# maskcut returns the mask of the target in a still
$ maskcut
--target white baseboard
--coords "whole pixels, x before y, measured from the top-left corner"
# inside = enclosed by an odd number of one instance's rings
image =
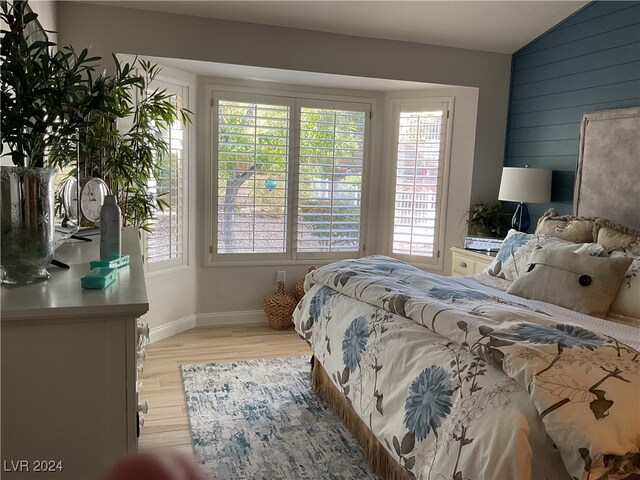
[[[190,329],[196,327],[196,315],[192,314],[157,327],[150,328],[149,338],[150,344],[169,337]]]
[[[239,325],[267,323],[266,317],[263,310],[249,310],[245,311],[217,312],[201,314],[195,314],[184,317],[157,327],[151,328],[149,336],[151,343],[164,339],[195,327],[233,325]]]
[[[196,323],[197,327],[206,326],[234,325],[267,323],[265,312],[262,310],[249,310],[245,311],[215,312],[210,313],[198,314],[196,316]]]

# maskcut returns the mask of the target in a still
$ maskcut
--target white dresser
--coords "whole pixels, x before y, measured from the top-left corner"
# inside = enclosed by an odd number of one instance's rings
[[[137,229],[123,229],[123,253],[131,256],[130,265],[120,269],[118,281],[103,290],[82,290],[79,279],[89,271],[88,262],[99,257],[99,235],[92,242],[68,243],[57,249],[55,258],[70,265],[69,271],[50,266],[51,278],[46,282],[20,287],[1,286],[1,446],[3,479],[99,479],[109,462],[137,448],[137,371],[144,328],[138,325],[137,318],[149,310]]]

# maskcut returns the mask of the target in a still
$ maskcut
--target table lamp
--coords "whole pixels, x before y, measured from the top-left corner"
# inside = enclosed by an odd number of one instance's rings
[[[551,179],[552,171],[548,169],[534,168],[527,167],[503,167],[498,199],[502,201],[507,201],[520,202],[512,219],[512,227],[521,232],[526,232],[530,225],[530,219],[527,206],[525,202],[532,203],[545,203],[550,201],[551,195]]]

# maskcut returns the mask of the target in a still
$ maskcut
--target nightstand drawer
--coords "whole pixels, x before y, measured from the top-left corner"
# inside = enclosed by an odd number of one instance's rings
[[[469,259],[455,254],[453,255],[452,270],[452,275],[470,275],[475,273],[475,261]]]
[[[481,272],[492,263],[494,257],[481,253],[467,250],[455,247],[452,247],[452,268],[451,275],[469,275]]]

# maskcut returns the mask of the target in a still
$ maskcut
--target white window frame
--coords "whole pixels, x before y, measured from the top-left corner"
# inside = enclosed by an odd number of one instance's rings
[[[234,86],[222,84],[207,86],[209,112],[206,130],[211,137],[207,142],[208,155],[206,225],[204,266],[211,267],[292,265],[307,265],[309,261],[327,262],[342,258],[353,258],[363,256],[366,242],[366,224],[368,200],[369,166],[371,155],[371,131],[373,127],[372,119],[375,111],[376,99],[371,97],[364,97],[326,93],[314,93],[300,87],[267,88],[258,86]],[[283,101],[291,101],[290,132],[289,184],[288,201],[288,226],[287,251],[283,254],[254,253],[240,254],[217,254],[217,213],[218,209],[217,188],[217,133],[216,102],[221,99],[257,102],[262,101],[269,102],[279,98]],[[368,108],[363,166],[361,198],[359,251],[340,253],[333,252],[303,253],[295,251],[295,237],[293,233],[293,216],[297,211],[297,182],[293,181],[298,175],[297,141],[295,133],[300,106],[319,105],[333,105],[346,109],[350,104]]]
[[[436,97],[432,98],[423,97],[419,98],[404,98],[391,100],[392,128],[389,133],[390,141],[390,149],[389,188],[387,218],[387,243],[386,254],[390,256],[422,268],[430,268],[443,269],[445,252],[443,250],[445,243],[445,234],[451,151],[453,127],[454,97]],[[433,256],[413,255],[394,253],[393,248],[397,162],[400,112],[407,112],[428,110],[436,105],[444,105],[445,112],[443,126],[444,130],[443,141],[441,145],[441,164],[439,165],[436,219],[436,231]]]
[[[193,124],[188,123],[184,126],[183,149],[183,169],[182,176],[183,180],[182,195],[183,202],[182,227],[182,256],[174,258],[149,262],[148,247],[150,233],[141,229],[141,244],[144,261],[144,272],[152,276],[169,273],[187,269],[189,265],[190,222],[189,180],[191,165],[191,140]],[[168,93],[182,95],[182,102],[183,108],[190,109],[190,100],[191,86],[190,82],[183,81],[170,77],[159,75],[150,85],[150,89],[166,89]]]

